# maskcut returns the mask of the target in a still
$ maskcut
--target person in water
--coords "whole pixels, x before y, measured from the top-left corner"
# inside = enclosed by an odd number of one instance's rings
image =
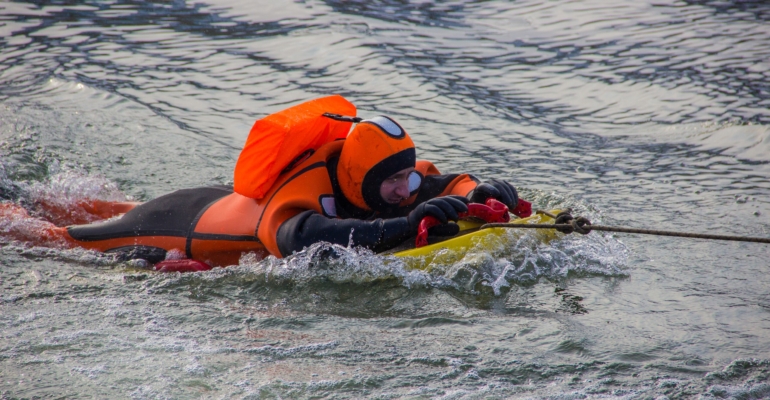
[[[262,257],[269,255],[284,257],[322,240],[334,244],[361,246],[379,252],[395,247],[416,234],[420,220],[430,215],[444,224],[458,220],[460,213],[467,211],[469,202],[483,203],[489,198],[497,199],[515,212],[520,200],[514,187],[501,179],[481,182],[469,174],[441,174],[430,161],[417,161],[414,143],[405,130],[390,117],[380,116],[359,122],[345,139],[324,144],[307,157],[285,169],[260,200],[237,193],[228,185],[179,190],[144,203],[105,203],[98,207],[103,216],[125,212],[122,217],[105,222],[57,228],[50,233],[71,245],[116,254],[121,259],[144,259],[153,264],[165,260],[170,251],[182,252],[186,258],[215,266],[236,265],[243,253],[253,252]],[[455,224],[442,225],[443,235],[456,234],[460,228]]]

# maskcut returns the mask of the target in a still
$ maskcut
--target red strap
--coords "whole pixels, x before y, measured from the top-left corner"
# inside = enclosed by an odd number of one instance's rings
[[[211,270],[213,267],[203,262],[191,259],[182,259],[180,260],[165,260],[157,263],[154,267],[155,271],[164,272],[194,272]]]
[[[474,203],[468,204],[468,212],[463,212],[458,214],[461,219],[464,218],[473,217],[481,219],[488,223],[503,223],[511,221],[507,206],[497,200],[490,198],[483,204]],[[437,218],[430,216],[426,216],[421,221],[418,227],[418,231],[415,243],[416,248],[422,247],[428,244],[428,230],[433,227],[441,224]]]

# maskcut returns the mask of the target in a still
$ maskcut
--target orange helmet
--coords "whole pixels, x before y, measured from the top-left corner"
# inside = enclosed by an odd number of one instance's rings
[[[353,129],[346,139],[342,149],[337,167],[337,175],[339,184],[344,195],[353,205],[366,210],[382,211],[391,207],[380,194],[380,186],[386,178],[406,168],[415,167],[416,161],[416,154],[414,144],[404,129],[389,117],[379,116],[374,118],[362,121]]]

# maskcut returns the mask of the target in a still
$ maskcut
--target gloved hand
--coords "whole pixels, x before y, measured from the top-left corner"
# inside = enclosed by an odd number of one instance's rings
[[[468,211],[467,203],[470,201],[466,198],[461,196],[451,195],[453,196],[445,196],[431,199],[417,206],[407,217],[410,228],[415,233],[422,219],[427,216],[432,216],[439,220],[442,224],[446,224],[449,220],[456,221],[459,219],[458,213]]]
[[[470,201],[474,203],[479,203],[483,204],[490,197],[500,201],[504,204],[511,210],[515,209],[518,203],[518,195],[516,190],[509,182],[493,179],[486,182],[479,184],[473,191],[470,197]]]

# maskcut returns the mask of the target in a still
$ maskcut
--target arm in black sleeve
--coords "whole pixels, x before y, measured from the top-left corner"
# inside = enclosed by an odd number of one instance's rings
[[[406,217],[387,219],[377,219],[369,221],[354,219],[340,219],[328,218],[309,209],[285,221],[278,229],[276,240],[279,250],[283,256],[289,255],[317,242],[324,241],[345,246],[349,243],[352,230],[353,245],[366,247],[376,252],[384,251],[396,246],[408,238],[413,232]]]

